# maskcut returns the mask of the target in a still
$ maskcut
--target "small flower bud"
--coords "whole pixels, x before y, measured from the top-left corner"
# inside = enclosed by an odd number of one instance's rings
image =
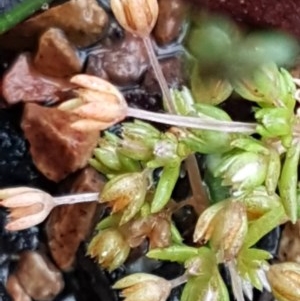
[[[141,301],[139,300],[148,301],[163,301],[167,300],[171,290],[171,283],[163,278],[156,276],[148,274],[142,273],[137,273],[128,276],[116,282],[113,288],[116,289],[123,289],[122,296],[126,299],[123,301]]]
[[[221,78],[213,77],[209,77],[197,74],[199,72],[193,72],[191,80],[191,86],[192,92],[196,102],[208,104],[213,105],[217,105],[223,102],[229,97],[233,90],[231,84],[226,80]],[[196,67],[194,71],[197,71]]]
[[[145,37],[149,35],[154,27],[156,23],[158,16],[158,5],[157,0],[111,0],[111,8],[116,18],[122,27],[129,32],[136,35],[141,37]]]
[[[148,123],[137,120],[133,122],[123,123],[122,132],[122,141],[120,144],[120,152],[131,158],[138,160],[146,161],[150,160],[153,156],[153,149],[156,143],[160,138],[161,134],[158,130]]]
[[[156,141],[160,139],[161,135],[160,131],[151,125],[145,122],[137,120],[133,121],[135,122],[127,123],[123,123],[122,134],[123,138],[125,139],[129,139],[142,142],[149,146],[153,147]]]
[[[129,221],[140,209],[144,203],[147,190],[147,178],[145,173],[134,172],[136,173],[130,173],[117,176],[108,182],[105,185],[101,195],[100,203],[104,203],[108,202],[111,203],[112,211],[115,212],[122,211],[122,217],[120,223],[121,225]]]
[[[235,91],[243,97],[243,98],[260,103],[265,103],[272,104],[275,100],[279,99],[281,91],[280,88],[280,74],[278,69],[275,63],[262,65],[258,68],[252,72],[250,72],[248,78],[242,77],[237,77],[232,80],[232,83]]]
[[[215,204],[209,207],[202,213],[198,219],[194,232],[194,237],[193,235],[194,242],[198,242],[205,243],[210,239],[214,228],[214,220],[220,211],[226,206],[227,202],[223,201]]]
[[[159,248],[163,248],[168,247],[171,243],[171,223],[168,217],[162,213],[157,214],[149,215],[148,216],[135,219],[123,226],[122,229],[124,229],[130,247],[134,248],[138,246],[147,238],[149,242],[149,249]]]
[[[125,239],[120,231],[114,228],[110,228],[99,232],[92,240],[89,245],[87,252],[91,257],[96,258],[99,264],[104,268],[108,269],[109,271],[113,271],[124,263],[127,258],[129,254],[130,248]]]
[[[261,185],[265,180],[267,171],[268,163],[268,158],[264,155],[252,152],[238,151],[226,155],[220,164],[214,172],[214,176],[221,176],[223,180],[222,184],[226,186],[232,186],[236,190],[243,190],[252,189],[256,187]]]
[[[267,277],[271,287],[274,297],[279,301],[293,301],[300,300],[300,264],[291,262],[287,262],[285,263],[275,264],[270,266],[269,270],[267,273]]]
[[[246,208],[243,202],[233,201],[228,203],[226,207],[218,214],[215,220],[215,224],[213,232],[211,238],[210,242],[212,249],[216,251],[218,258],[222,261],[230,261],[236,256],[240,249],[244,241],[248,229]]]

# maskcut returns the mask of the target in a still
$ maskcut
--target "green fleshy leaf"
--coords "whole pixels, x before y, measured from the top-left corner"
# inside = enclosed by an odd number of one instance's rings
[[[210,77],[206,75],[204,76],[199,70],[199,66],[195,65],[192,71],[191,80],[191,88],[194,98],[197,103],[214,105],[218,105],[227,99],[231,94],[233,90],[232,86],[231,86],[230,82],[225,79],[216,76]]]
[[[89,165],[90,165],[99,172],[105,175],[112,174],[115,172],[113,171],[108,168],[103,164],[99,161],[93,158],[92,158],[88,160]]]
[[[96,226],[95,230],[98,231],[103,230],[109,228],[118,226],[121,219],[121,214],[112,214],[114,215],[110,215],[100,221]]]
[[[250,261],[266,261],[272,258],[272,255],[268,252],[264,250],[253,248],[243,248],[241,252],[242,252],[244,257],[248,259]]]
[[[247,151],[259,154],[268,155],[269,153],[269,151],[261,142],[257,140],[252,137],[242,137],[237,139],[236,139],[231,142],[231,145],[234,147]]]
[[[265,182],[266,188],[269,194],[274,194],[277,187],[281,169],[281,162],[279,153],[274,149],[270,148],[269,151],[269,157],[267,171],[266,178]]]
[[[212,267],[211,266],[211,271],[203,271],[201,275],[194,277],[189,278],[187,283],[184,288],[183,292],[181,296],[181,301],[192,301],[207,300],[211,300],[211,296],[214,296],[214,301],[230,301],[229,296],[227,288],[222,279],[217,269]]]
[[[286,221],[286,215],[282,206],[277,206],[268,212],[258,219],[252,222],[249,226],[247,235],[244,241],[244,247],[248,247],[248,248],[252,246],[259,241],[262,237],[268,233],[273,229],[285,221]]]
[[[180,170],[181,162],[176,162],[175,164],[164,166],[155,193],[153,200],[151,204],[151,212],[154,213],[158,212],[167,204],[171,197],[174,188],[179,176]]]
[[[183,244],[183,238],[180,233],[175,224],[172,221],[171,226],[171,235],[172,241],[174,244],[178,244],[179,245]]]
[[[260,127],[257,127],[257,131],[262,135],[268,137],[273,137],[284,136],[290,134],[292,130],[293,120],[293,113],[287,108],[264,108],[256,111],[255,117],[260,124],[261,122]]]
[[[97,160],[99,161],[104,165],[111,170],[116,171],[120,170],[121,166],[121,165],[116,154],[116,150],[110,147],[106,147],[108,148],[98,148],[94,149],[93,153]]]
[[[196,248],[191,247],[183,245],[174,245],[167,248],[159,249],[154,249],[150,250],[147,254],[147,257],[160,260],[166,260],[174,262],[183,263],[190,258],[198,255],[198,249]]]
[[[184,115],[189,115],[190,112],[195,111],[194,106],[193,108],[194,102],[194,100],[189,90],[185,87],[184,86],[182,91],[180,91],[175,89],[171,89],[171,93],[173,100],[174,104],[177,114]]]
[[[219,202],[230,197],[230,192],[228,187],[222,185],[222,179],[219,177],[214,177],[211,172],[207,169],[206,168],[204,176],[204,180],[208,187],[209,191],[210,199],[212,202],[212,204]]]
[[[297,210],[298,212],[297,204],[298,206],[297,199],[297,193],[298,171],[298,167],[300,152],[300,143],[298,142],[291,146],[287,151],[285,161],[283,165],[281,174],[278,185],[281,198],[282,202],[286,212],[292,223],[295,223],[297,219]]]
[[[282,68],[280,70],[281,91],[281,95],[280,99],[284,102],[285,106],[292,112],[294,111],[296,100],[294,96],[296,91],[296,86],[293,80],[293,78],[291,74],[286,70]]]
[[[118,150],[117,154],[119,161],[121,165],[121,170],[123,170],[125,172],[134,172],[141,171],[141,168],[140,163],[133,159],[128,157],[123,154],[121,154]]]
[[[223,280],[223,279],[218,271],[216,271],[216,279],[217,285],[219,292],[219,297],[218,301],[230,301],[228,290],[226,285]]]

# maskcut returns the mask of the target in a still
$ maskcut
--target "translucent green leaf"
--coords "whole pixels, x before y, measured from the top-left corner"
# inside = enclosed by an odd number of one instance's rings
[[[300,152],[300,143],[298,142],[291,146],[287,151],[285,160],[283,165],[281,174],[278,185],[282,203],[289,218],[290,218],[291,222],[295,223],[297,219],[297,210],[298,212],[297,203],[297,193],[298,171],[298,167]]]
[[[147,257],[155,259],[172,261],[174,262],[183,263],[190,258],[198,255],[198,249],[196,248],[191,247],[183,245],[174,245],[167,248],[159,249],[154,249],[150,250],[147,254]]]
[[[174,188],[179,176],[181,162],[177,162],[176,164],[164,166],[163,170],[160,177],[151,206],[151,212],[153,213],[158,212],[167,204],[171,197]]]
[[[267,155],[269,154],[269,150],[259,141],[252,137],[241,137],[232,141],[231,144],[232,146],[243,150],[260,154]]]
[[[115,172],[113,171],[107,167],[99,161],[93,158],[92,158],[88,160],[88,163],[99,172],[105,175],[112,174]]]
[[[108,168],[114,171],[116,171],[120,170],[121,166],[116,153],[116,150],[111,148],[97,148],[95,149],[94,149],[93,153],[97,160],[99,161]]]
[[[121,219],[121,214],[114,214],[106,217],[99,222],[96,227],[95,230],[100,231],[98,230],[103,230],[107,228],[114,227],[118,225]]]
[[[252,246],[259,241],[262,237],[268,233],[273,229],[285,221],[286,221],[286,215],[282,206],[278,206],[266,213],[261,217],[250,224],[249,226],[247,235],[244,241],[244,247],[250,247]]]
[[[197,103],[214,105],[218,105],[227,99],[232,93],[233,89],[229,81],[220,77],[203,75],[199,72],[197,64],[193,69],[191,79],[191,88],[194,98]]]
[[[183,242],[183,238],[180,233],[175,224],[172,221],[171,226],[171,236],[172,240],[174,243],[175,244],[181,245]]]
[[[269,194],[274,194],[277,187],[281,169],[281,163],[280,156],[277,150],[270,148],[269,151],[269,157],[267,171],[266,178],[265,182],[266,188]]]

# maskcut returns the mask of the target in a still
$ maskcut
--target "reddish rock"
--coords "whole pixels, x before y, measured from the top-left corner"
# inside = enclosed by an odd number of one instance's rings
[[[53,300],[55,296],[59,294],[62,290],[64,286],[63,278],[61,272],[43,255],[38,252],[32,251],[25,251],[20,255],[20,259],[18,263],[16,268],[15,275],[25,292],[35,300],[40,301],[49,301]]]
[[[21,101],[27,102],[32,101],[44,102],[49,101],[58,101],[63,92],[67,92],[74,86],[70,84],[69,79],[49,77],[42,74],[34,68],[29,54],[21,54],[10,68],[4,75],[2,83],[2,93],[6,101],[10,104],[14,104]]]
[[[160,45],[166,45],[170,43],[175,41],[179,36],[182,30],[185,17],[187,9],[186,2],[183,0],[159,0],[159,13],[157,22],[153,32],[156,40]]]
[[[81,242],[85,240],[92,230],[93,220],[97,207],[97,202],[91,202],[89,203],[82,203],[58,207],[53,210],[47,223],[46,228],[48,239],[48,244],[53,258],[59,268],[63,270],[69,270],[72,266],[74,262],[77,250]],[[93,168],[86,168],[77,176],[72,185],[70,193],[95,192],[101,191],[101,190],[104,185],[104,180]]]
[[[87,67],[87,74],[95,75],[108,80],[115,84],[123,86],[133,84],[138,82],[148,67],[148,57],[143,42],[139,37],[135,37],[127,33],[123,40],[103,48],[98,53],[94,53],[89,56]]]
[[[14,301],[30,301],[32,300],[30,296],[28,296],[26,292],[25,292],[18,279],[14,274],[12,274],[8,277],[6,285],[6,289],[8,293]]]
[[[78,120],[78,116],[53,108],[45,107],[30,103],[25,105],[21,126],[30,144],[30,151],[34,162],[37,168],[48,178],[53,181],[58,182],[63,179],[68,175],[85,166],[90,158],[98,140],[99,132],[97,131],[82,132],[71,127],[72,122]]]
[[[82,67],[82,62],[76,49],[67,39],[64,33],[60,29],[54,28],[50,28],[40,37],[38,49],[34,59],[34,63],[36,68],[42,73],[49,76],[58,77],[64,77],[74,75],[75,73],[79,73]]]

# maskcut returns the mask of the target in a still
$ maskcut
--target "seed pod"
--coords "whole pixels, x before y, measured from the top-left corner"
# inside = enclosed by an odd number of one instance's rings
[[[123,212],[120,224],[123,224],[129,221],[140,209],[144,203],[147,190],[147,178],[145,173],[136,172],[134,173],[129,173],[114,177],[113,179],[106,183],[102,192],[101,196],[100,203],[104,203],[108,202],[111,203],[112,209],[113,213],[114,212],[122,211]]]
[[[106,268],[110,271],[112,271],[120,266],[127,258],[129,254],[130,248],[128,244],[123,236],[119,230],[115,228],[110,228],[99,232],[92,240],[89,245],[87,251],[90,256],[97,259],[98,263],[104,268]]]
[[[159,11],[157,0],[111,0],[111,8],[116,18],[123,28],[129,32],[136,35],[141,37],[145,37],[149,35],[153,29],[158,17],[158,9]]]
[[[284,263],[276,264],[272,265],[267,273],[267,277],[271,287],[273,294],[278,301],[296,301],[300,300],[300,265],[297,263],[288,262]]]
[[[14,188],[9,188],[0,190],[0,207],[3,206],[10,210],[9,217],[9,221],[6,227],[7,230],[14,231],[22,230],[36,225],[44,221],[50,212],[55,206],[55,202],[51,195],[41,190],[27,187],[18,187]]]
[[[214,227],[214,220],[220,211],[224,209],[228,202],[227,201],[223,201],[218,203],[217,203],[209,207],[202,213],[198,219],[194,232],[193,238],[194,242],[199,242],[206,243],[211,237]]]
[[[163,278],[154,275],[142,273],[137,273],[125,277],[118,281],[114,284],[113,288],[118,289],[123,289],[122,293],[121,293],[124,298],[125,296],[125,301],[138,301],[142,300],[147,301],[166,301],[170,293],[171,289],[171,283]]]

